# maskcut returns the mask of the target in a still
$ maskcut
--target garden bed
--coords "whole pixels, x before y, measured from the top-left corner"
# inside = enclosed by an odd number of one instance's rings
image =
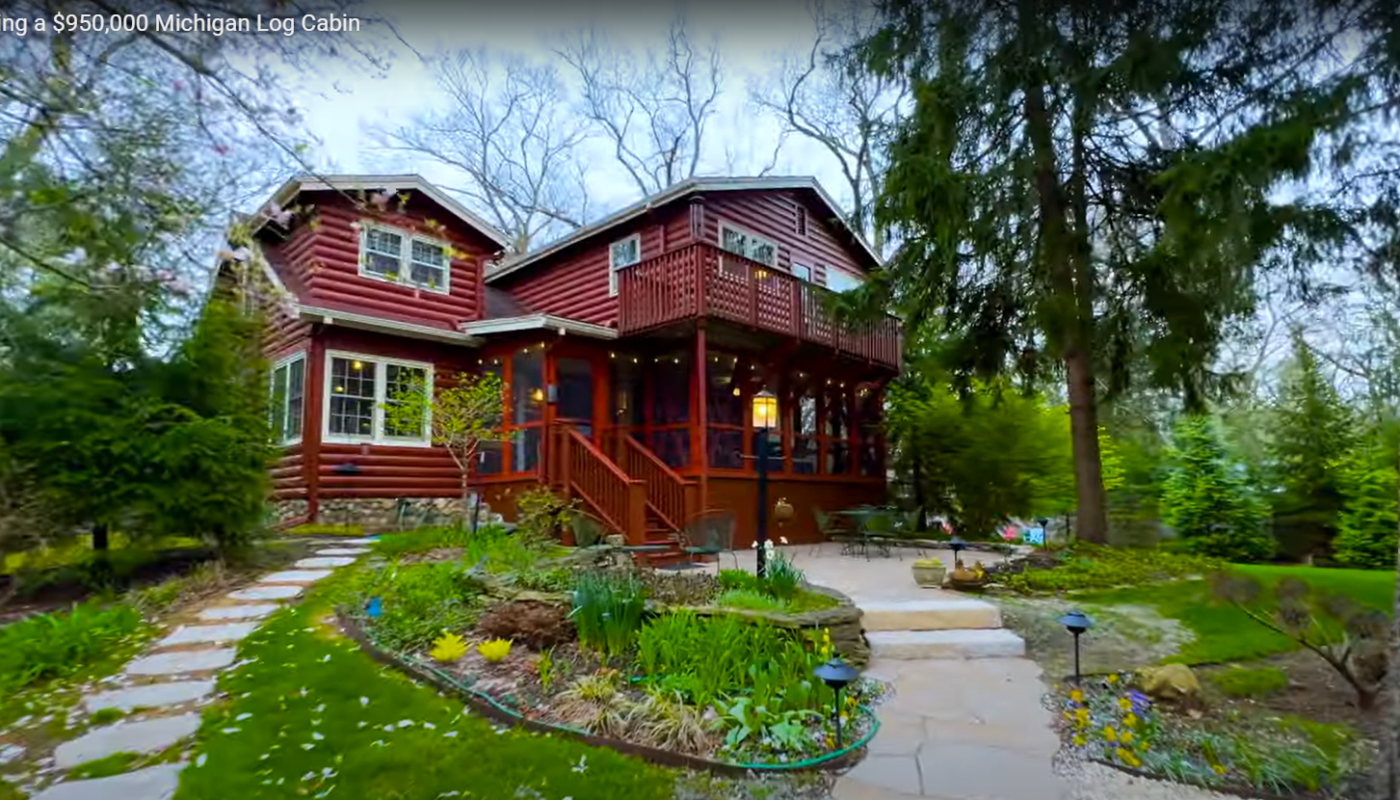
[[[733,569],[718,574],[660,572],[628,566],[601,568],[563,557],[550,542],[485,530],[473,536],[421,534],[411,541],[375,544],[392,562],[358,576],[355,605],[344,608],[343,625],[380,659],[455,692],[494,718],[603,745],[665,765],[731,772],[834,769],[851,764],[878,724],[868,706],[880,697],[883,685],[858,678],[842,693],[843,747],[836,744],[832,710],[837,698],[813,671],[840,653],[861,664],[869,656],[859,626],[860,610],[841,593],[807,584],[801,572],[779,556],[763,581]]]

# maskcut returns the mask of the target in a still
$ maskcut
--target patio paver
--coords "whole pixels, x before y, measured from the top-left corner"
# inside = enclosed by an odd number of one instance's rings
[[[98,779],[58,783],[33,796],[33,800],[169,800],[178,788],[179,774],[185,765],[178,763],[157,765],[133,772]]]
[[[54,751],[54,765],[61,769],[69,769],[80,764],[124,752],[145,754],[159,752],[194,733],[200,726],[201,714],[189,713],[177,716],[162,717],[136,722],[121,722],[94,730],[77,739],[60,744]]]

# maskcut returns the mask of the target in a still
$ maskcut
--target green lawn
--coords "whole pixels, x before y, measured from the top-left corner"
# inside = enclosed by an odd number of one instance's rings
[[[177,800],[214,797],[265,798],[326,797],[338,786],[335,797],[391,798],[405,800],[531,798],[541,800],[649,800],[670,797],[675,774],[608,750],[588,747],[569,740],[519,732],[464,713],[464,705],[374,663],[347,640],[333,636],[315,621],[328,611],[324,584],[304,605],[281,611],[241,646],[240,657],[248,663],[220,679],[231,700],[205,713],[196,760],[182,774]]]
[[[1088,604],[1105,605],[1135,604],[1155,607],[1162,616],[1179,621],[1195,633],[1195,640],[1183,646],[1179,655],[1169,660],[1192,664],[1215,663],[1252,660],[1296,649],[1292,641],[1263,627],[1235,607],[1211,599],[1205,580],[1190,581],[1075,594],[1076,598]],[[1297,577],[1325,593],[1342,594],[1361,604],[1389,612],[1392,608],[1396,581],[1396,573],[1383,571],[1327,569],[1296,566],[1235,565],[1231,569],[1254,578],[1269,588],[1285,577]]]

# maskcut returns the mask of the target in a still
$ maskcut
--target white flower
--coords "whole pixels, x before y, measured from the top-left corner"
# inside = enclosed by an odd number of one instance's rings
[[[786,545],[789,544],[788,539],[785,537],[780,537],[779,540],[782,545]]]
[[[369,702],[369,698],[362,696],[360,699],[360,703],[362,707],[367,706]]]
[[[325,739],[324,735],[318,732],[313,732],[312,735],[313,740],[319,741]]]
[[[251,718],[252,714],[246,712],[236,716],[235,719],[236,722],[243,721],[249,718]]]
[[[576,773],[581,773],[585,772],[587,768],[586,761],[586,755],[581,756],[578,764],[572,767],[572,771]]]

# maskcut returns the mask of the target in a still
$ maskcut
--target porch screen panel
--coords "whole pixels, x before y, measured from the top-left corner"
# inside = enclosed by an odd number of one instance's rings
[[[797,396],[791,416],[792,438],[792,470],[794,474],[810,475],[818,473],[819,448],[817,437],[818,407],[817,395],[809,388],[805,388]]]
[[[487,441],[480,444],[478,448],[476,470],[479,475],[498,475],[502,473],[504,468],[503,442],[497,441]],[[491,376],[504,382],[504,374],[500,359],[496,358],[482,368],[481,372],[483,377]],[[509,415],[503,422],[509,422]]]
[[[856,389],[855,398],[856,435],[859,449],[857,463],[859,474],[868,477],[879,477],[884,471],[881,395],[871,386],[862,386]]]
[[[743,445],[744,405],[747,400],[742,390],[737,357],[726,353],[712,351],[707,356],[706,372],[707,458],[709,467],[723,469],[741,469],[745,466],[742,457]]]
[[[543,346],[523,348],[512,357],[511,372],[511,419],[513,431],[511,447],[511,472],[532,472],[538,469],[542,436],[544,396],[544,357]]]
[[[841,475],[849,474],[849,411],[845,387],[834,383],[826,386],[823,397],[822,422],[820,440],[823,452],[823,474]]]
[[[652,382],[651,401],[649,411],[649,448],[671,468],[682,468],[689,465],[690,438],[689,421],[690,391],[690,357],[684,352],[654,357],[649,377]]]

